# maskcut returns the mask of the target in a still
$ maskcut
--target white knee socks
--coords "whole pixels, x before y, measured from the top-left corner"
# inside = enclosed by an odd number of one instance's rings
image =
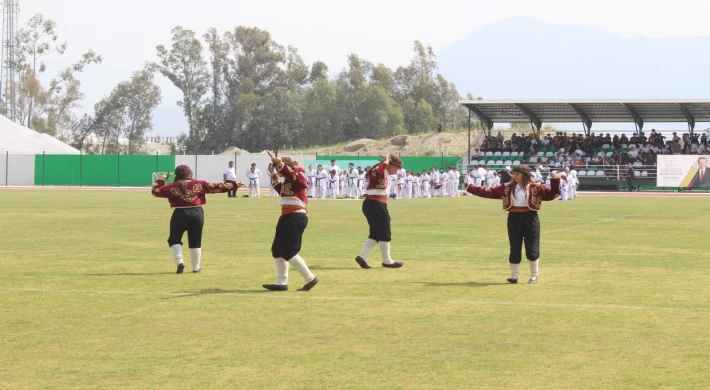
[[[201,270],[200,261],[201,263],[201,248],[191,248],[190,251],[192,270],[196,272]]]
[[[302,259],[298,254],[289,260],[289,263],[301,274],[304,279],[306,283],[311,282],[315,277],[311,272],[303,259]]]
[[[379,242],[379,247],[381,252],[382,258],[382,263],[385,264],[394,264],[394,262],[391,257],[390,252],[390,242]]]
[[[364,260],[367,260],[367,258],[372,249],[377,245],[376,241],[371,239],[367,239],[359,256]]]
[[[283,286],[288,285],[288,278],[289,262],[287,262],[282,258],[274,258],[275,267],[276,267],[277,278],[276,285],[281,285]]]
[[[183,264],[182,245],[178,244],[177,244],[170,247],[174,260],[177,266],[178,265]]]
[[[535,261],[529,261],[530,273],[530,279],[537,279],[538,275],[539,267],[539,263],[539,259]]]
[[[519,279],[520,265],[519,263],[517,264],[510,263],[511,277],[511,278],[515,279]]]

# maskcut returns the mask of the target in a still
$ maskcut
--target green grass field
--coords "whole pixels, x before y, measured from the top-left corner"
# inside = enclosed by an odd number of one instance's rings
[[[295,291],[303,282],[299,274],[291,270],[291,292],[264,292],[260,285],[275,281],[269,245],[280,210],[274,199],[229,199],[222,195],[209,196],[206,212],[202,273],[177,275],[166,242],[171,211],[166,202],[145,192],[78,191],[1,191],[3,231],[0,247],[0,389],[266,389],[579,389],[583,388],[644,389],[698,389],[710,387],[707,363],[710,352],[710,260],[707,227],[710,199],[664,198],[579,197],[576,201],[544,203],[541,215],[543,234],[539,285],[508,285],[507,239],[501,202],[474,198],[391,201],[393,232],[392,256],[405,262],[404,269],[359,269],[353,259],[368,234],[358,201],[313,201],[302,254],[322,283],[309,293]],[[522,264],[521,279],[528,280],[527,264]],[[369,263],[378,264],[379,253],[374,252]]]

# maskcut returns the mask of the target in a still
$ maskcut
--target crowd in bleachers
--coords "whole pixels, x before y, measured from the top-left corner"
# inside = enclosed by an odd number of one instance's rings
[[[500,131],[497,136],[488,136],[471,157],[471,165],[497,168],[504,166],[525,163],[533,166],[538,165],[548,169],[562,169],[566,167],[579,171],[581,175],[607,176],[619,174],[619,166],[630,166],[638,170],[636,175],[642,177],[654,177],[658,154],[692,154],[705,155],[710,154],[707,135],[695,133],[691,135],[687,133],[679,136],[675,131],[669,139],[653,128],[648,136],[643,131],[628,137],[624,134],[613,136],[593,133],[589,135],[559,132],[547,135],[540,139],[532,135],[519,135],[515,133],[506,141]]]

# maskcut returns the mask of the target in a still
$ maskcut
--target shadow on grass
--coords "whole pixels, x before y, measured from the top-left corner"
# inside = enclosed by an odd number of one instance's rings
[[[174,275],[177,273],[173,272],[161,272],[157,273],[116,273],[110,274],[112,273],[98,274],[82,274],[85,276],[145,276],[166,275]]]
[[[506,282],[496,283],[489,283],[473,282],[451,283],[445,283],[423,282],[408,282],[411,283],[420,284],[426,287],[472,287],[470,288],[495,286],[507,285],[510,284]]]
[[[228,295],[249,294],[266,293],[271,292],[265,289],[253,290],[234,290],[212,289],[205,289],[198,291],[178,291],[173,294],[183,294],[172,298],[180,298],[201,296],[220,295]]]
[[[328,267],[316,265],[310,266],[309,268],[313,270],[360,270],[361,268],[355,264],[355,266],[347,267]]]

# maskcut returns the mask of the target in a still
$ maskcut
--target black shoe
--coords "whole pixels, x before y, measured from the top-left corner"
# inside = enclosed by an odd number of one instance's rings
[[[182,274],[185,267],[185,265],[183,264],[179,264],[177,267],[176,275],[177,274]]]
[[[372,267],[363,259],[359,256],[358,255],[355,259],[361,268],[366,269],[371,269]]]
[[[382,263],[382,266],[386,268],[400,268],[404,265],[403,264],[402,262],[396,262],[396,261],[392,264],[388,264]]]
[[[288,290],[288,286],[286,285],[266,284],[264,285],[262,285],[262,287],[268,290],[273,291],[286,291]]]
[[[310,291],[319,281],[320,280],[316,277],[314,277],[314,279],[308,283],[306,284],[301,288],[296,291]]]
[[[518,283],[518,279],[514,278],[508,278],[507,281],[512,284],[516,284]]]

